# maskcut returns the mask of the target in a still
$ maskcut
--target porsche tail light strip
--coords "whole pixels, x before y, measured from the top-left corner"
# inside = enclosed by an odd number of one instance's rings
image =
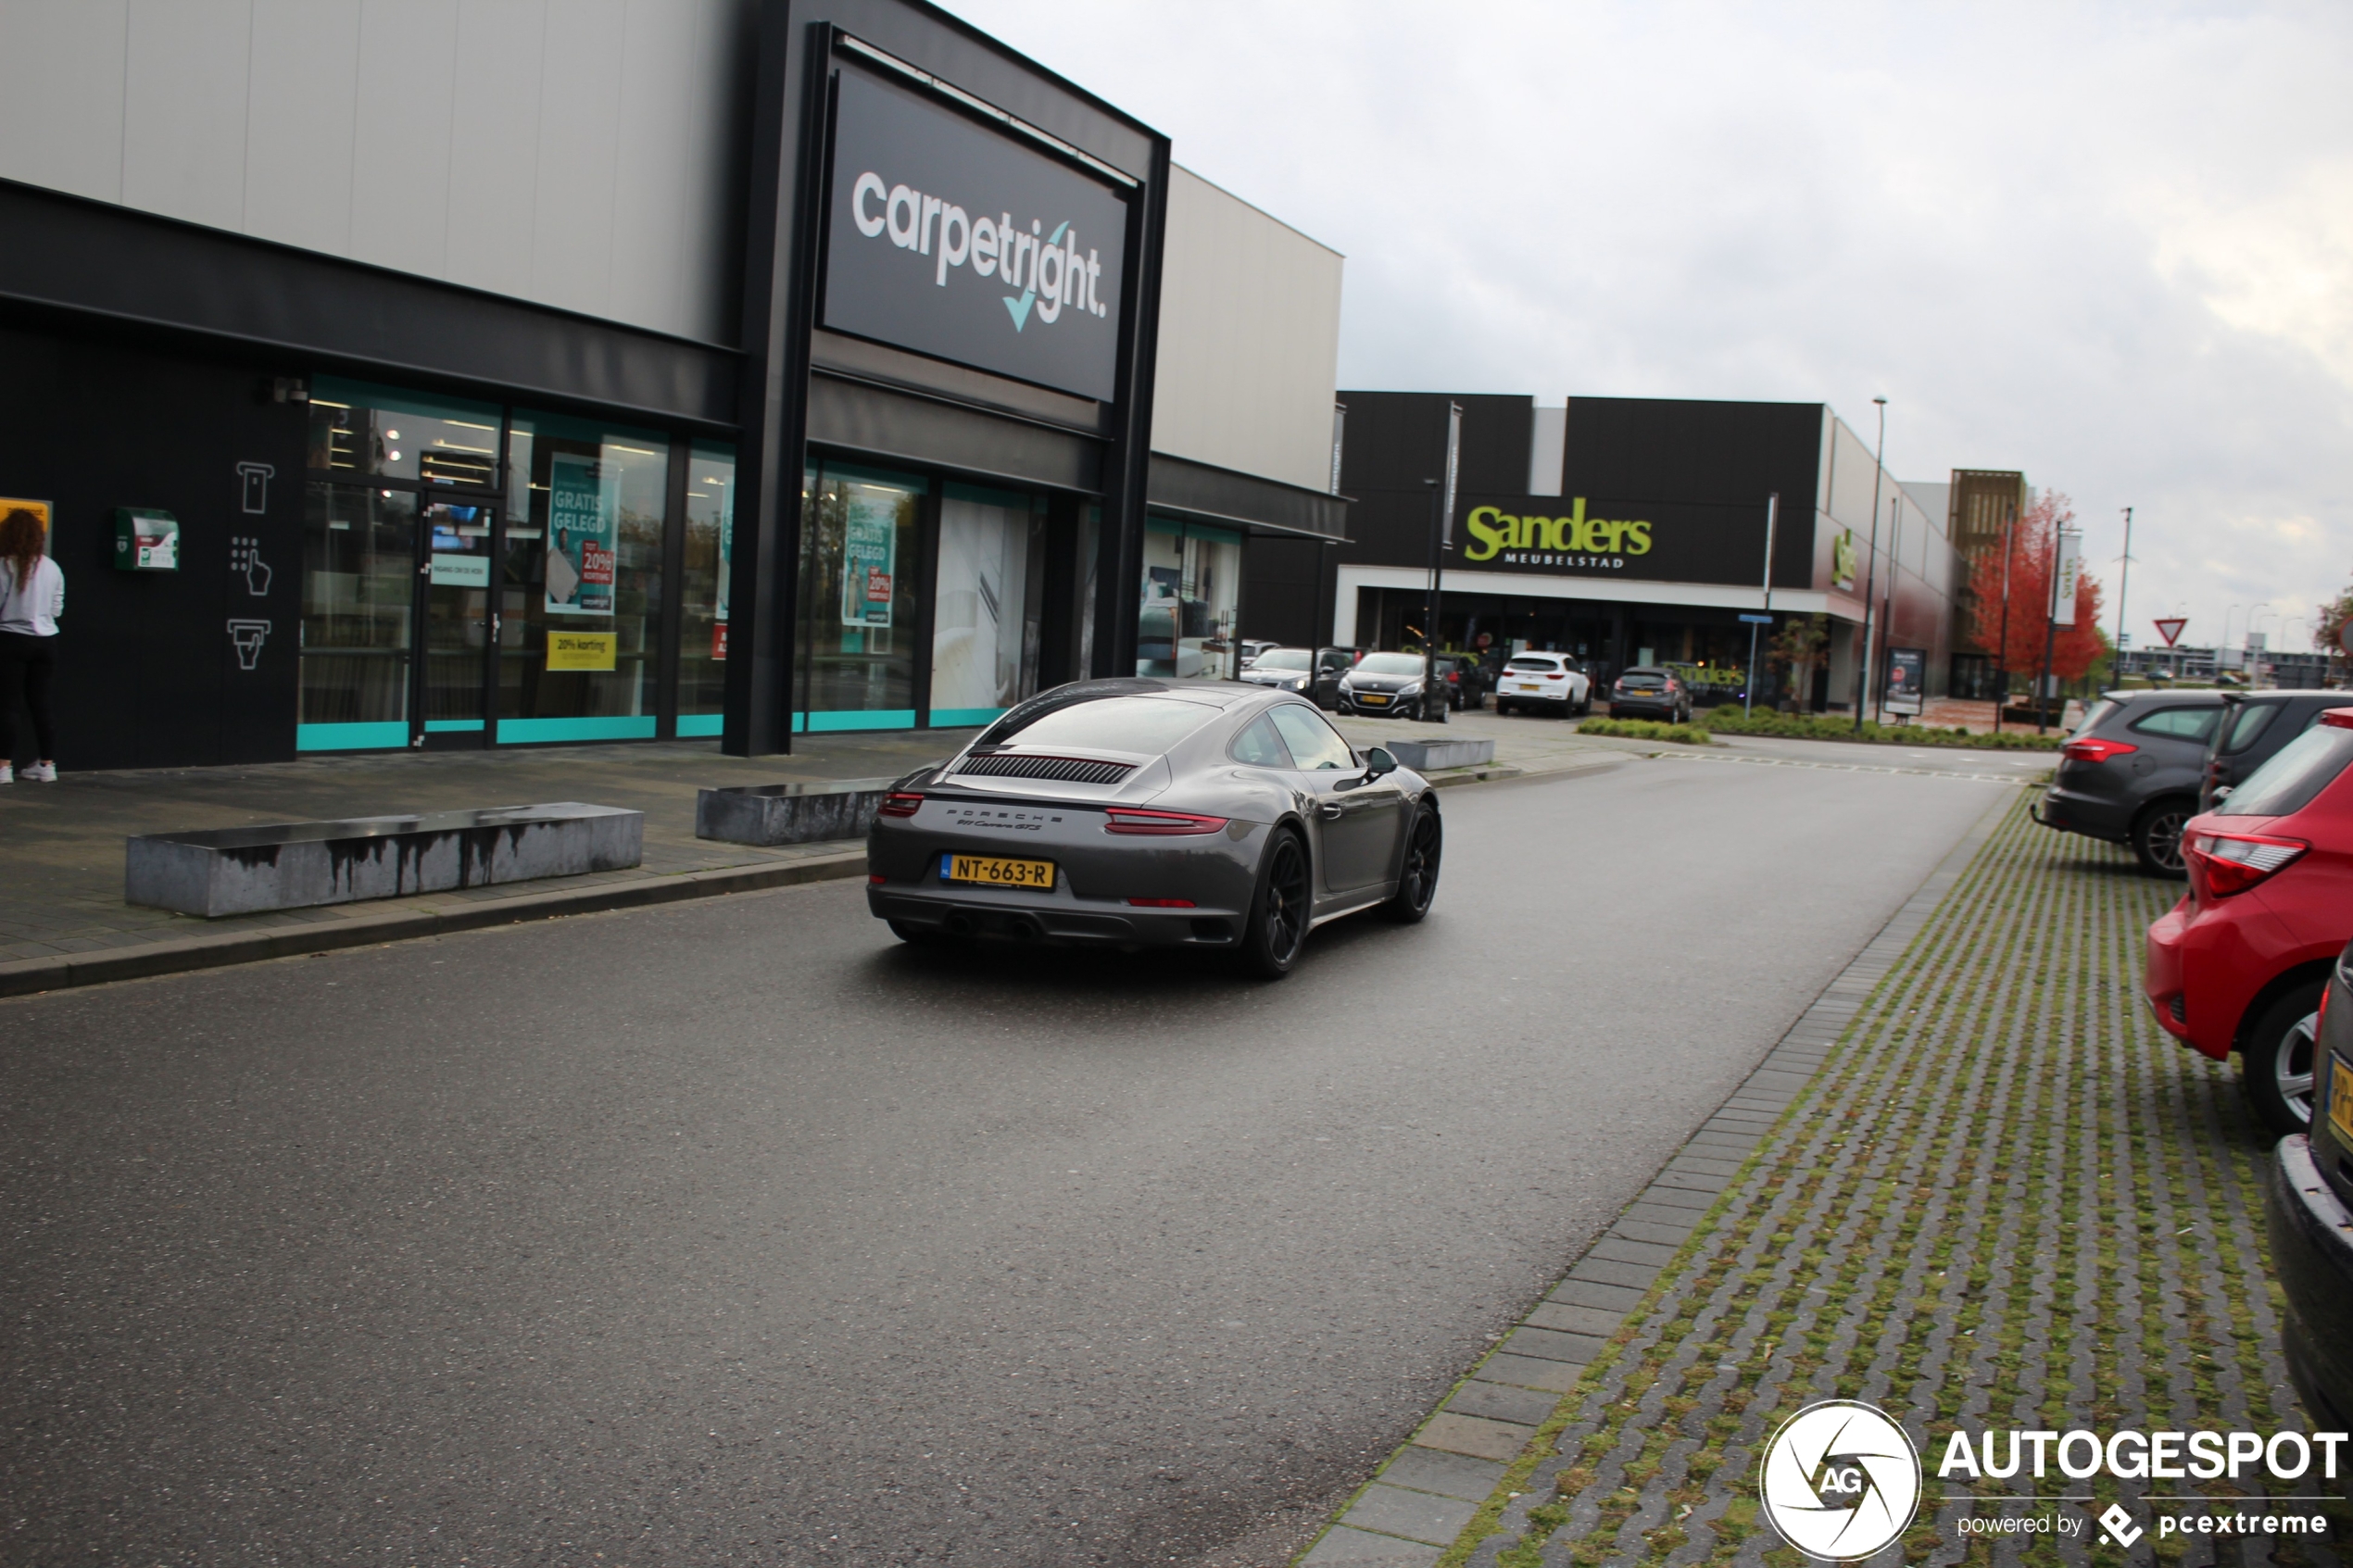
[[[895,791],[890,793],[877,808],[877,814],[884,817],[903,818],[914,816],[923,803],[924,796],[916,792]]]
[[[1110,808],[1106,813],[1105,832],[1116,834],[1155,835],[1178,835],[1212,834],[1223,831],[1227,826],[1227,819],[1199,814],[1126,808]]]
[[[2213,897],[2226,897],[2252,888],[2288,866],[2308,851],[2309,845],[2301,841],[2248,834],[2201,832],[2185,840],[2185,856],[2201,875],[2206,889]]]

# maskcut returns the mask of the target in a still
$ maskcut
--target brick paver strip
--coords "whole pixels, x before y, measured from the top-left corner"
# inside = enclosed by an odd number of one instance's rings
[[[1448,1568],[1803,1563],[1757,1515],[1754,1480],[1762,1441],[1780,1420],[1818,1398],[1876,1401],[1906,1423],[1927,1462],[1927,1494],[1913,1531],[1874,1562],[2114,1562],[2114,1549],[2039,1536],[1962,1545],[1954,1527],[1971,1491],[1939,1484],[1935,1463],[1954,1428],[2309,1428],[2284,1377],[2262,1227],[2261,1173],[2271,1142],[2245,1108],[2230,1070],[2182,1047],[2151,1022],[2136,988],[2143,933],[2180,886],[2138,876],[2125,854],[2032,825],[2020,798],[1990,815],[1813,1006],[1699,1135],[1720,1161],[1726,1135],[1759,1139],[1729,1178],[1698,1178],[1685,1150],[1472,1376],[1549,1393],[1529,1369],[1567,1370],[1567,1392],[1438,1562]],[[2136,1557],[2183,1563],[2337,1562],[2319,1540],[2156,1537]],[[1677,1255],[1646,1290],[1591,1277],[1598,1258],[1664,1246],[1680,1225]],[[1378,1486],[1413,1488],[1426,1447],[1454,1447],[1456,1396],[1386,1467]],[[1354,1551],[1383,1530],[1359,1494],[1322,1538]],[[1598,1348],[1582,1363],[1527,1355],[1523,1347],[1570,1334]],[[2106,1477],[2058,1485],[2103,1508],[2120,1489]],[[2235,1497],[2229,1484],[2188,1481],[2168,1490]],[[1982,1495],[2024,1495],[2032,1481],[1985,1481]],[[2353,1538],[2353,1519],[2338,1510],[2334,1539]]]

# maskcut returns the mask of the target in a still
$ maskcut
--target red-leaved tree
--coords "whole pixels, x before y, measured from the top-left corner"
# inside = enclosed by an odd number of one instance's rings
[[[2058,532],[2074,519],[2069,496],[2046,490],[2018,516],[2009,542],[2006,588],[2004,553],[1999,544],[1979,551],[1970,564],[1974,642],[1979,650],[1992,655],[1997,667],[2030,678],[2041,670],[2051,619],[2048,608],[2054,547]],[[2086,672],[2104,649],[2097,630],[2102,600],[2100,585],[2087,570],[2080,573],[2073,625],[2059,627],[2052,653],[2051,672],[2062,679],[2075,679]],[[2005,596],[2007,601],[2007,645],[2003,639]]]

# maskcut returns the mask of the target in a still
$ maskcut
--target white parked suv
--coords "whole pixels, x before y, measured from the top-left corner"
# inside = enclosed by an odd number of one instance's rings
[[[1545,711],[1563,716],[1588,714],[1592,708],[1592,680],[1573,657],[1558,653],[1530,653],[1513,656],[1500,673],[1494,691],[1495,707],[1500,715],[1521,709]]]

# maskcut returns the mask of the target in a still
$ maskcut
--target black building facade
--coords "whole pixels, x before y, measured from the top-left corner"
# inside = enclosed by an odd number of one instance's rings
[[[717,299],[711,330],[691,335],[290,245],[34,182],[0,179],[0,501],[35,504],[69,586],[58,683],[62,765],[71,770],[273,760],[307,752],[711,737],[738,755],[788,749],[798,732],[971,724],[1057,681],[1135,669],[1151,525],[1239,544],[1259,524],[1287,538],[1342,532],[1343,503],[1150,449],[1170,144],[1148,127],[936,8],[904,0],[712,0],[704,74],[668,88],[715,127],[693,176],[719,187],[695,221],[719,274],[687,281]],[[615,253],[661,250],[614,220]],[[572,198],[540,191],[541,228]]]

